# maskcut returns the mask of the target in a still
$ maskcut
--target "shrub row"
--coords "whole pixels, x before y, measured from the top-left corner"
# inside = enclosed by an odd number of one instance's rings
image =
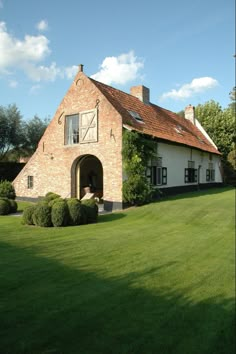
[[[18,206],[15,200],[2,197],[0,197],[0,215],[7,215],[11,213],[15,213],[17,210]]]
[[[49,192],[41,201],[34,205],[29,206],[24,210],[23,215],[23,224],[34,225],[44,227],[52,227],[50,226],[59,227],[73,225],[79,225],[93,223],[97,222],[98,212],[98,206],[94,200],[90,200],[80,201],[76,198],[62,199],[59,195]]]

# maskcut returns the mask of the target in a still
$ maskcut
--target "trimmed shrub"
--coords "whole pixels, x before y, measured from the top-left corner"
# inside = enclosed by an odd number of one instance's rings
[[[5,198],[6,199],[2,198],[0,200],[0,215],[8,215],[10,212],[10,207],[11,209],[9,201]]]
[[[48,227],[52,226],[51,215],[51,207],[50,207],[45,203],[38,203],[33,213],[33,223],[38,226],[44,227]]]
[[[98,207],[94,199],[87,199],[89,200],[85,200],[81,201],[82,204],[86,214],[87,219],[87,223],[95,223],[97,222],[98,214]]]
[[[45,201],[48,203],[52,200],[56,199],[61,197],[61,196],[57,194],[52,192],[48,192],[43,199]]]
[[[18,208],[17,202],[16,201],[12,199],[8,199],[10,204],[10,213],[16,213]]]
[[[26,207],[23,212],[23,224],[32,225],[34,225],[33,216],[33,214],[37,206],[38,205],[31,205],[27,207]]]
[[[16,196],[14,187],[13,186],[11,183],[12,182],[7,181],[4,181],[0,182],[0,197],[4,197],[10,199],[15,199]]]
[[[69,216],[68,211],[68,207],[66,202],[65,201],[62,201],[54,203],[51,209],[51,217],[52,223],[54,227],[59,227],[68,225]]]
[[[48,202],[48,204],[51,208],[55,203],[61,202],[65,202],[63,201],[65,200],[60,197],[53,199]]]
[[[140,175],[134,175],[136,174],[129,176],[129,179],[124,181],[123,184],[123,198],[125,202],[129,202],[129,203],[138,205],[142,205],[151,201],[152,197],[152,190],[151,186],[147,182],[146,178],[144,176]]]
[[[72,225],[78,225],[85,224],[87,223],[87,219],[85,214],[85,210],[79,200],[75,198],[69,198],[71,199],[67,199],[67,203],[69,215],[69,224]]]

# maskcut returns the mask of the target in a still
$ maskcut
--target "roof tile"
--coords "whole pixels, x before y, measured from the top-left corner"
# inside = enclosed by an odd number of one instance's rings
[[[123,119],[123,124],[131,127],[135,130],[154,137],[176,143],[185,145],[216,154],[221,154],[211,143],[197,127],[188,120],[168,110],[151,103],[149,105],[145,104],[137,98],[124,92],[90,78],[90,79],[121,115]],[[139,122],[127,111],[134,111],[142,118],[143,122]]]

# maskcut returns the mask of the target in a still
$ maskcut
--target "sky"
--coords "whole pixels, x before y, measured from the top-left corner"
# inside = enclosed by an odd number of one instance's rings
[[[144,85],[150,89],[150,102],[177,113],[190,104],[195,106],[213,100],[217,102],[225,109],[230,102],[229,93],[235,85],[235,0],[164,0],[121,0],[117,1],[107,0],[0,0],[0,105],[5,107],[11,104],[16,104],[24,120],[32,119],[36,115],[42,118],[53,118],[57,108],[72,83],[80,64],[84,64],[84,73],[88,76],[128,93],[131,86]]]

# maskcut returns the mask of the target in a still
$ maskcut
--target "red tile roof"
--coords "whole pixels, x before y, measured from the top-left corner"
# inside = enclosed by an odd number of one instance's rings
[[[90,78],[90,79],[121,115],[123,119],[123,124],[133,129],[148,135],[171,142],[189,146],[205,151],[217,154],[221,154],[203,134],[199,129],[188,120],[170,111],[151,103],[148,105],[145,104],[137,98],[131,95]],[[136,112],[142,118],[143,122],[138,122],[128,111]]]

